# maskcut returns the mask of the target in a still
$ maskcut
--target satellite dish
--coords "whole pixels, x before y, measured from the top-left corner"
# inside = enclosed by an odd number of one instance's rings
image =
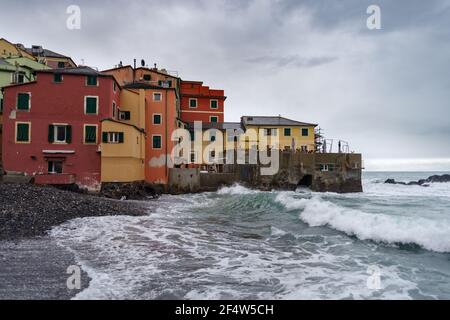
[[[141,66],[144,67],[145,67],[145,61],[143,58],[141,61]]]

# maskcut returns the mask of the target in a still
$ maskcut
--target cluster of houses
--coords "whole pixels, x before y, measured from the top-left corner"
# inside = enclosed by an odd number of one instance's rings
[[[32,177],[37,184],[76,184],[92,190],[98,190],[102,183],[144,181],[151,184],[168,185],[170,168],[176,165],[189,168],[198,167],[208,171],[208,161],[194,150],[184,157],[188,159],[185,163],[174,164],[172,152],[181,139],[174,139],[173,132],[180,128],[189,131],[194,138],[195,124],[202,123],[202,138],[204,142],[214,142],[217,138],[216,133],[222,133],[224,149],[250,148],[260,135],[248,136],[243,140],[238,135],[251,129],[268,137],[276,137],[276,145],[269,145],[270,148],[294,150],[305,153],[314,153],[317,147],[316,124],[295,121],[279,116],[242,116],[240,123],[224,122],[226,96],[224,90],[212,89],[201,81],[184,80],[175,73],[153,66],[148,68],[142,60],[141,66],[120,64],[112,69],[101,71],[82,65],[76,65],[70,57],[36,46],[29,48],[0,38],[0,143],[1,171],[7,175],[18,175]],[[211,150],[211,158],[221,157]]]

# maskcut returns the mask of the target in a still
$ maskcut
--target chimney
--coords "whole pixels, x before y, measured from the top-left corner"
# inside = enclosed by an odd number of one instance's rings
[[[134,63],[133,74],[133,83],[135,83],[135,79],[136,69],[136,59],[134,59]]]

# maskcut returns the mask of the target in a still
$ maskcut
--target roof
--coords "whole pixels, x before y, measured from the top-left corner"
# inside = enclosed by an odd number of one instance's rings
[[[6,85],[2,87],[1,88],[2,91],[7,88],[14,87],[23,86],[37,83],[37,81],[31,81],[29,82],[19,83]]]
[[[240,119],[245,127],[245,125],[268,126],[317,126],[317,124],[302,122],[297,121],[286,118],[279,116],[244,116]]]
[[[10,66],[12,65],[5,60],[6,59],[0,58],[0,59],[0,65],[5,65]]]
[[[169,77],[176,79],[180,79],[179,77],[172,75],[168,73],[166,73],[154,68],[143,67],[139,67],[135,69],[137,70],[142,69],[152,72],[157,73],[157,74]]]
[[[101,71],[104,72],[108,72],[121,69],[128,68],[132,69],[132,66],[130,65],[122,65],[124,66],[119,66],[109,69]]]
[[[83,75],[106,76],[110,77],[112,75],[103,74],[100,72],[90,67],[86,66],[79,66],[81,67],[64,68],[60,68],[44,70],[39,70],[36,72],[47,73],[57,73],[64,74]]]
[[[241,123],[235,122],[225,122],[221,123],[207,122],[202,122],[202,129],[215,129],[224,130],[231,129],[235,130],[238,129],[242,129]],[[188,129],[194,129],[194,122],[189,122],[188,125]]]
[[[142,82],[135,82],[133,83],[129,83],[124,85],[123,88],[126,89],[147,89],[166,90],[175,90],[175,88],[167,88],[159,86],[157,86]]]
[[[34,56],[52,57],[55,58],[66,58],[70,59],[70,57],[44,48],[42,48],[42,52],[38,55],[37,54],[33,54],[32,48],[25,48],[25,51],[30,54]]]
[[[138,131],[144,133],[145,135],[145,130],[136,126],[135,125],[123,122],[110,118],[106,118],[101,120],[100,121],[100,122],[109,121],[120,124],[133,127],[134,128]]]

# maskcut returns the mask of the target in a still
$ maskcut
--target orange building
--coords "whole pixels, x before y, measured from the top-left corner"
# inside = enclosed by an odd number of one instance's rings
[[[118,82],[122,85],[124,89],[133,90],[144,90],[145,94],[145,130],[146,134],[145,143],[145,181],[149,183],[166,185],[169,177],[169,170],[172,161],[171,156],[172,150],[176,142],[171,140],[172,132],[176,129],[183,125],[180,120],[180,108],[179,89],[180,79],[164,70],[152,69],[144,67],[134,69],[132,66],[122,66],[117,68],[104,71],[102,73],[113,75]],[[124,112],[120,112],[122,107],[118,106],[118,114],[127,116]]]
[[[220,123],[224,122],[224,104],[226,97],[223,90],[210,89],[208,86],[203,86],[203,82],[199,81],[186,81],[182,80],[180,89],[181,97],[181,120],[188,122],[200,121],[205,122],[216,122]]]

